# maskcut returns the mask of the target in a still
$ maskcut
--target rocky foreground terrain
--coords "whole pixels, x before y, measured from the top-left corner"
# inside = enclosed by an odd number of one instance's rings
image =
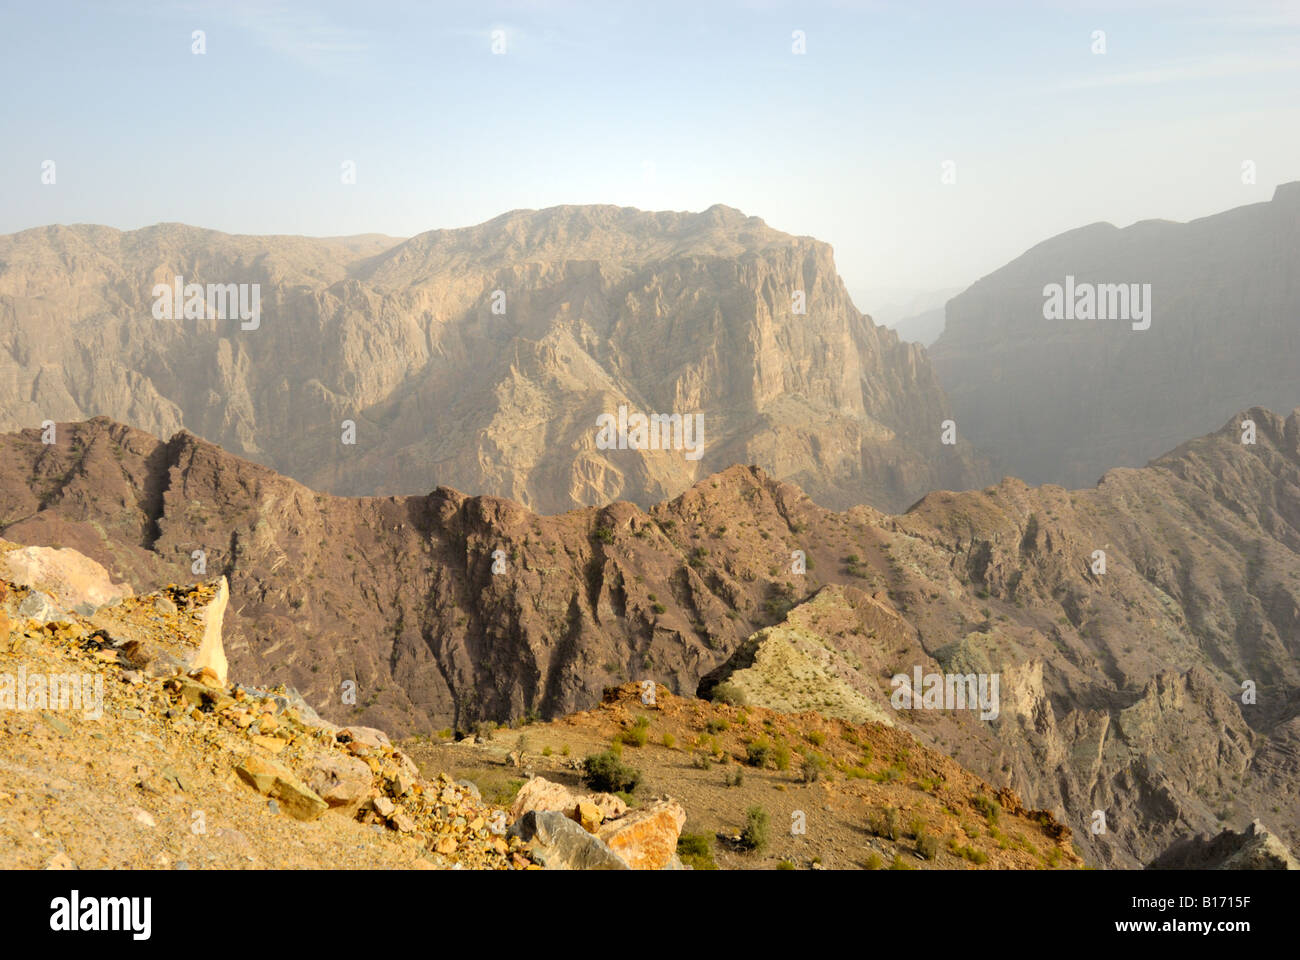
[[[345,499],[317,493],[182,432],[167,442],[105,420],[60,425],[55,445],[30,430],[0,438],[0,533],[17,542],[74,547],[141,590],[194,579],[197,563],[231,585],[225,644],[233,671],[260,686],[288,683],[325,719],[378,726],[399,735],[559,717],[597,705],[610,684],[649,679],[686,698],[730,679],[754,705],[795,712],[814,709],[854,722],[887,721],[1068,826],[1088,862],[1124,867],[1149,863],[1177,841],[1261,822],[1292,849],[1300,837],[1300,731],[1296,635],[1300,612],[1300,418],[1253,409],[1143,468],[1111,470],[1094,490],[1035,489],[1010,479],[981,491],[931,494],[902,516],[862,507],[835,514],[756,468],[733,467],[646,511],[625,502],[543,518],[512,502],[440,489],[426,497]],[[1000,713],[893,708],[890,677],[921,670],[999,675]],[[1240,443],[1243,417],[1257,423],[1257,444]]]
[[[1090,487],[1111,467],[1140,465],[1190,438],[1215,429],[1238,410],[1257,405],[1286,412],[1300,404],[1300,181],[1278,186],[1271,201],[1244,206],[1186,223],[1150,219],[1122,228],[1100,222],[1049,238],[948,301],[943,333],[928,350],[961,429],[1004,472],[1032,482]],[[1044,319],[1044,286],[1064,283],[1068,274],[1079,284],[1150,284],[1152,311],[1149,329],[1135,331],[1128,319]]]
[[[505,730],[435,749],[427,736],[410,747],[420,766],[378,729],[330,724],[284,686],[264,690],[229,681],[221,640],[229,594],[224,580],[140,595],[70,548],[24,547],[0,540],[0,836],[0,868],[94,868],[649,869],[718,868],[1070,868],[1080,865],[1066,828],[896,730],[680,699],[661,687],[610,688],[600,709],[528,728],[511,751],[495,748]],[[628,748],[645,767],[647,783],[618,781],[619,794],[590,792],[590,767],[571,755],[570,743],[594,757]],[[697,808],[689,821],[681,800],[651,792],[662,784]],[[684,825],[705,822],[733,825],[682,834]],[[716,770],[711,776],[678,773],[688,753],[693,771]],[[622,777],[641,769],[614,762]],[[793,745],[800,764],[789,772]]]
[[[723,205],[698,213],[649,213],[606,205],[511,212],[477,227],[427,232],[405,241],[372,236],[337,239],[233,236],[171,223],[126,233],[97,226],[52,226],[0,237],[0,430],[104,415],[164,437],[183,429],[321,490],[339,494],[426,493],[439,485],[504,496],[544,514],[624,499],[647,507],[734,463],[756,463],[832,508],[864,502],[901,510],[931,488],[964,488],[993,479],[960,432],[954,446],[939,442],[948,407],[923,349],[872,323],[852,305],[826,243],[785,234]],[[598,447],[597,417],[629,412],[702,417],[701,455]],[[173,320],[155,317],[154,287],[186,283],[258,285],[260,318],[217,317],[219,303]],[[355,425],[355,444],[344,444],[344,420]]]

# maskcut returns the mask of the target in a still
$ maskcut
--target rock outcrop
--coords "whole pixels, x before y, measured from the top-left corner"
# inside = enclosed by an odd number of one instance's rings
[[[1282,842],[1259,821],[1255,819],[1241,832],[1226,830],[1212,838],[1204,835],[1178,842],[1149,865],[1148,869],[1300,870],[1300,864]]]
[[[227,683],[228,663],[224,650],[222,635],[225,611],[229,598],[227,578],[221,577],[215,595],[203,612],[204,632],[199,648],[190,665],[191,671],[195,673],[209,671],[219,687]]]

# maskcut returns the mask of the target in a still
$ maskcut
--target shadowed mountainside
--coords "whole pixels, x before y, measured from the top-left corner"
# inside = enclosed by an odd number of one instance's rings
[[[1121,229],[1107,223],[1092,224],[1048,239],[947,302],[944,332],[928,351],[954,410],[959,429],[1003,471],[1034,483],[1092,484],[1112,466],[1137,466],[1191,437],[1213,430],[1235,412],[1253,405],[1290,411],[1300,400],[1300,182],[1278,185],[1271,202],[1256,203],[1185,223],[1149,219]],[[1150,284],[1150,328],[1135,331],[1129,319],[1044,319],[1045,286],[1065,283],[1068,275],[1078,284]]]

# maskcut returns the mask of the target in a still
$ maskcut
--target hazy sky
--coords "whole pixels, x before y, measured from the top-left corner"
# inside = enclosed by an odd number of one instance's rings
[[[334,2],[0,2],[0,234],[52,223],[95,222],[126,229],[169,220],[240,233],[411,233],[480,222],[510,209],[601,202],[655,209],[699,210],[724,202],[790,232],[832,242],[841,272],[863,310],[915,291],[966,285],[1054,233],[1099,220],[1188,219],[1270,197],[1277,182],[1300,179],[1300,3],[1050,3],[538,2],[534,3]],[[356,162],[356,184],[340,183],[343,162]],[[1256,163],[1257,184],[1242,184],[1242,162]],[[191,53],[196,29],[206,31],[206,54]],[[505,54],[492,53],[492,31],[504,30]],[[55,184],[40,182],[46,160],[55,160]],[[956,183],[941,183],[944,161],[955,163]],[[806,54],[791,52],[796,29],[806,35]],[[1105,31],[1105,54],[1092,52],[1096,30]]]

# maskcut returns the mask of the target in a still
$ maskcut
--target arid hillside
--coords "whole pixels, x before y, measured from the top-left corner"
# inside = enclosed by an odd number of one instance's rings
[[[379,729],[331,724],[285,687],[257,688],[230,677],[221,644],[228,594],[224,580],[136,595],[129,584],[114,583],[102,566],[69,548],[25,547],[0,539],[0,828],[0,868],[98,869],[687,869],[788,867],[839,868],[1070,868],[1079,865],[1068,831],[1044,811],[1026,811],[1009,791],[999,791],[897,730],[682,699],[653,684],[609,688],[600,709],[529,727],[509,753],[487,726],[482,748],[471,740],[435,748],[436,737],[417,738],[409,747],[419,765]],[[571,743],[595,758],[627,746],[646,770],[617,762],[606,769],[572,755]],[[596,770],[623,778],[616,785],[596,782]],[[703,832],[681,833],[689,823],[713,824]]]

